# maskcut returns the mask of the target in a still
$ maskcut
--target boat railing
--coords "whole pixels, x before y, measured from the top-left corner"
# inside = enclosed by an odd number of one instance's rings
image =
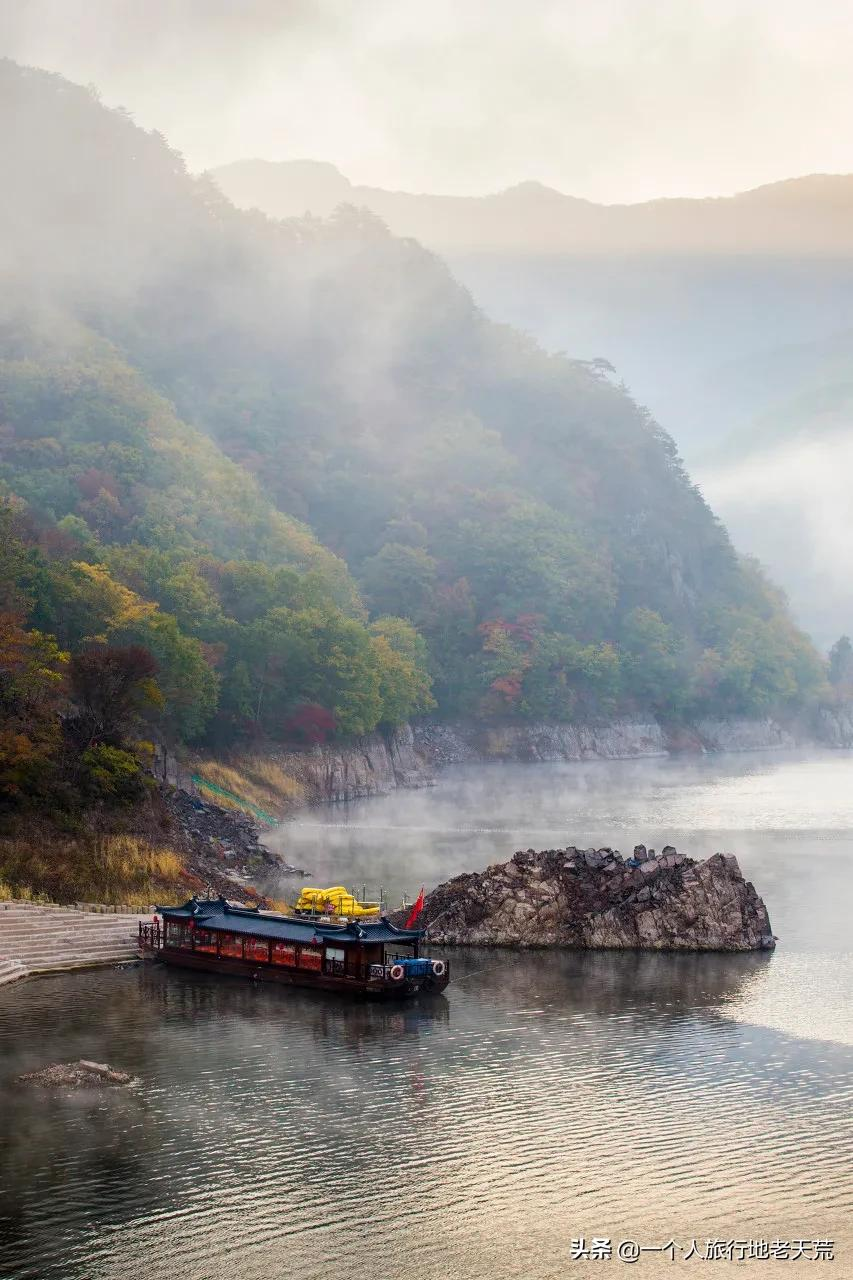
[[[389,972],[391,968],[397,965],[402,966],[409,976],[426,977],[435,972],[438,977],[449,972],[449,964],[445,961],[440,961],[440,971],[436,972],[433,959],[429,957],[415,957],[411,955],[397,954],[391,956],[387,967]]]
[[[161,924],[159,919],[152,922],[139,922],[138,933],[138,948],[144,952],[155,952],[161,949],[162,941]]]

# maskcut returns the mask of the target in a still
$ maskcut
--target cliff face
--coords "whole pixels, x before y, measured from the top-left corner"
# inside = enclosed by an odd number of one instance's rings
[[[433,779],[431,769],[415,751],[412,727],[405,723],[386,736],[377,732],[340,744],[327,744],[305,751],[276,752],[274,758],[285,772],[299,781],[305,789],[306,801],[317,803],[348,800],[391,792],[398,787],[413,787],[430,785]]]
[[[775,944],[765,905],[750,882],[745,882],[735,857],[718,853],[699,863],[667,847],[659,858],[638,845],[630,860],[611,849],[583,850],[575,849],[518,852],[508,863],[490,866],[484,872],[461,875],[439,886],[426,899],[423,918],[431,942],[449,945],[511,946],[515,947],[636,948],[663,950],[747,951],[772,948]]]
[[[817,723],[818,734],[822,742],[831,747],[838,748],[848,748],[853,747],[853,703],[842,703],[836,706],[821,708],[818,714]]]
[[[538,762],[635,759],[686,753],[786,749],[818,740],[829,746],[853,746],[853,713],[844,708],[823,712],[811,736],[799,735],[771,720],[703,720],[692,725],[669,730],[653,720],[616,720],[606,724],[552,724],[546,723],[487,725],[474,722],[403,724],[388,735],[376,732],[341,743],[329,743],[304,750],[276,750],[270,756],[304,788],[303,804],[343,801],[389,793],[400,787],[432,786],[436,770],[452,765],[494,761]],[[195,766],[170,756],[164,760],[160,754],[156,764],[156,776],[176,786],[192,789],[191,775]]]
[[[596,759],[633,759],[685,751],[694,753],[794,748],[799,739],[789,730],[771,719],[759,720],[730,719],[714,720],[708,718],[686,727],[668,729],[654,720],[617,720],[604,724],[562,724],[534,723],[493,726],[472,722],[447,724],[425,723],[414,726],[414,748],[433,766],[492,760],[532,762]]]
[[[549,724],[516,724],[493,726],[471,723],[440,724],[426,723],[415,726],[414,744],[418,752],[435,766],[484,760],[545,761],[630,758],[667,755],[667,743],[662,728],[655,722],[619,720],[600,725]]]

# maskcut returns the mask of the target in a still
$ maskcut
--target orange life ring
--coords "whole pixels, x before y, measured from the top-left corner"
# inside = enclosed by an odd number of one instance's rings
[[[390,978],[393,980],[398,981],[404,978],[406,972],[402,964],[394,964],[390,970]]]

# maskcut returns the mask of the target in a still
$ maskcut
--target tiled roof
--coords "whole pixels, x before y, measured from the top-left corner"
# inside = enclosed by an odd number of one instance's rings
[[[354,921],[346,925],[334,925],[286,917],[228,903],[224,898],[213,900],[200,900],[193,898],[180,907],[157,907],[166,920],[192,920],[201,928],[275,939],[300,942],[379,943],[394,942],[400,944],[412,944],[422,936],[422,931],[398,929],[384,918],[373,922]]]

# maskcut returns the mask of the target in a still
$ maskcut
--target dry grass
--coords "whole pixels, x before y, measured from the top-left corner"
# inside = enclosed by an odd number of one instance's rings
[[[240,758],[240,766],[247,775],[271,794],[285,801],[300,801],[304,794],[304,787],[299,781],[288,774],[272,760],[259,756],[248,756]]]
[[[233,757],[227,763],[215,760],[200,761],[196,771],[202,778],[235,795],[257,807],[276,816],[302,797],[303,789],[300,783],[288,775],[272,761],[258,755]],[[226,797],[216,795],[215,802],[226,807],[239,808],[237,804]]]
[[[7,901],[12,900],[37,904],[50,902],[46,894],[34,892],[28,885],[14,886],[0,878],[0,901]]]
[[[276,898],[267,898],[268,906],[266,909],[276,911],[286,915],[291,912],[293,908],[293,904],[284,899]]]
[[[173,850],[138,836],[122,834],[64,837],[53,834],[41,839],[0,839],[0,880],[9,887],[13,896],[32,895],[31,901],[42,895],[55,902],[96,901],[117,905],[146,906],[155,900],[177,902],[183,899],[184,870],[181,858]]]

